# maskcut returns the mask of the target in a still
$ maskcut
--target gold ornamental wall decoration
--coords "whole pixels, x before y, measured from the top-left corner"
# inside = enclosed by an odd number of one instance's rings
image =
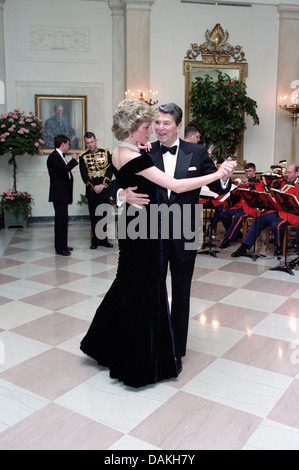
[[[241,50],[243,46],[233,46],[227,42],[229,37],[229,33],[223,29],[218,22],[212,30],[213,31],[207,30],[205,34],[207,41],[200,45],[195,43],[191,44],[191,49],[188,50],[184,59],[196,60],[201,53],[203,63],[208,64],[228,64],[232,58],[236,63],[246,62],[245,53]]]

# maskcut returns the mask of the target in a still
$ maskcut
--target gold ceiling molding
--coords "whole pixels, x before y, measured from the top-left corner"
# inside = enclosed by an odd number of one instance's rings
[[[210,64],[228,64],[232,58],[236,63],[246,62],[245,53],[241,51],[242,46],[233,46],[227,42],[229,35],[228,31],[224,31],[219,23],[215,25],[212,31],[207,30],[205,34],[207,41],[200,45],[196,44],[191,44],[192,49],[189,49],[186,54],[185,59],[195,60],[201,54],[203,63]]]

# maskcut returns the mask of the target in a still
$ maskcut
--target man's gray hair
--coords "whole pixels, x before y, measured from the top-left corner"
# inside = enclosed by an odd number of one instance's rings
[[[183,114],[182,110],[179,106],[174,103],[168,103],[163,105],[162,105],[157,108],[157,111],[166,114],[171,114],[174,119],[176,123],[176,125],[178,125],[182,122]]]

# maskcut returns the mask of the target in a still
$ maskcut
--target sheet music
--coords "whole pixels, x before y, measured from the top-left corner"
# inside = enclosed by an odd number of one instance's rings
[[[203,186],[202,188],[201,186],[200,195],[202,197],[204,196],[216,198],[218,197],[218,194],[210,190],[207,186]]]

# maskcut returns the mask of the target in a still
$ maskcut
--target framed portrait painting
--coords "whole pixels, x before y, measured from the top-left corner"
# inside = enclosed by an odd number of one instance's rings
[[[43,122],[43,137],[44,143],[41,149],[46,153],[52,152],[54,148],[54,137],[59,134],[67,135],[70,139],[70,151],[74,153],[81,153],[84,148],[84,135],[87,130],[87,96],[52,95],[35,95],[35,110],[36,114]]]

